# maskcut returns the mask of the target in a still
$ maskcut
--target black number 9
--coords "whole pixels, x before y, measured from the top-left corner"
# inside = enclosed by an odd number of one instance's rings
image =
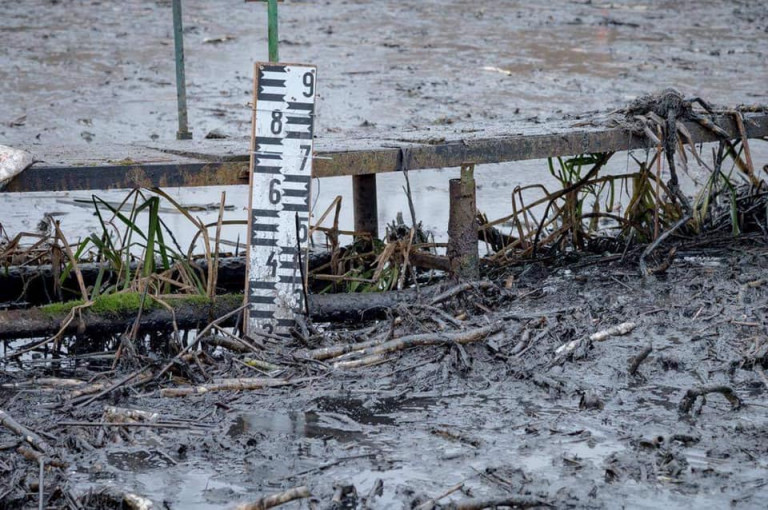
[[[314,74],[311,72],[306,72],[303,77],[303,82],[304,86],[308,88],[308,92],[304,92],[303,95],[308,98],[312,97],[314,93]]]

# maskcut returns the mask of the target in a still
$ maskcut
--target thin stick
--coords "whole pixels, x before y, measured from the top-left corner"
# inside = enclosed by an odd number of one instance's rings
[[[482,510],[488,508],[506,507],[521,508],[527,508],[544,506],[545,507],[552,507],[553,505],[534,497],[521,495],[511,495],[499,498],[482,500],[471,500],[452,504],[445,508],[453,510]]]
[[[311,496],[309,489],[305,486],[301,486],[299,487],[293,488],[278,494],[264,497],[254,502],[242,504],[237,507],[237,510],[263,510],[274,507],[299,499],[307,498]]]
[[[83,301],[90,301],[88,292],[81,272],[70,246],[59,227],[59,221],[52,220],[55,230],[57,238],[61,240],[66,254],[70,261],[75,272],[80,289]]]
[[[75,404],[76,407],[81,407],[87,405],[109,393],[118,388],[137,377],[151,368],[150,366],[147,366],[135,372],[134,372],[105,389],[82,402]]]
[[[190,343],[184,348],[167,364],[163,368],[154,378],[155,380],[159,380],[181,357],[197,345],[202,339],[213,327],[218,325],[230,317],[237,314],[249,305],[245,304],[240,307],[209,323],[206,327],[197,334],[194,341]]]
[[[469,282],[457,285],[433,298],[429,304],[433,306],[449,299],[457,295],[470,290],[477,290],[482,289],[495,288],[496,285],[488,281],[479,281],[475,282]]]
[[[159,428],[188,429],[193,428],[189,425],[170,423],[142,422],[125,422],[117,423],[100,421],[98,422],[72,421],[64,421],[56,424],[56,427],[136,427]]]
[[[646,248],[641,255],[639,263],[642,276],[647,276],[650,274],[645,260],[657,247],[678,229],[686,224],[691,219],[691,215],[689,214],[682,218],[671,227],[658,236],[655,241]]]
[[[416,346],[424,346],[456,343],[461,344],[465,344],[475,342],[484,339],[488,336],[499,331],[504,323],[500,321],[493,324],[471,330],[454,333],[429,333],[412,335],[406,336],[364,349],[355,350],[354,352],[362,356],[369,356],[389,353],[410,348]]]
[[[710,393],[721,393],[731,404],[733,409],[739,409],[742,405],[742,401],[730,387],[722,385],[716,385],[714,386],[708,386],[689,389],[679,404],[679,409],[680,413],[684,414],[688,413],[699,396],[704,396]]]
[[[427,501],[418,506],[417,506],[415,510],[431,510],[434,508],[438,501],[457,491],[462,489],[464,485],[464,481],[462,481],[446,490],[446,491],[438,496]]]
[[[628,371],[629,375],[635,375],[640,365],[648,356],[653,350],[652,345],[648,345],[636,356],[633,359],[631,363]]]
[[[53,457],[54,451],[41,436],[22,425],[15,420],[5,411],[0,408],[0,425],[10,430],[22,438],[27,443],[31,445],[44,454]]]
[[[42,456],[39,460],[39,502],[38,509],[43,510],[44,506],[44,474],[45,460]]]

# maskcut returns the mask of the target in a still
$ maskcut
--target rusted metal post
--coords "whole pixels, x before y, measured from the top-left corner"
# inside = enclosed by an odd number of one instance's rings
[[[356,175],[352,177],[353,183],[354,228],[355,232],[364,232],[370,234],[374,239],[378,238],[378,218],[377,197],[376,174],[369,174],[367,175]]]
[[[185,74],[185,64],[183,46],[183,30],[181,0],[173,0],[172,4],[174,33],[177,95],[178,121],[179,127],[176,137],[180,140],[192,138],[192,134],[188,129],[188,119],[186,95]]]
[[[473,280],[479,278],[478,234],[476,223],[476,199],[474,173],[474,164],[463,164],[461,168],[460,179],[450,179],[449,185],[450,202],[447,255],[450,261],[451,275],[455,278],[463,280]]]

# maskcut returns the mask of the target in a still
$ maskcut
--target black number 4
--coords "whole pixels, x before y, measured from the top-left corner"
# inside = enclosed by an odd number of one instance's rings
[[[272,268],[272,272],[271,276],[274,277],[276,276],[277,266],[278,268],[278,263],[275,257],[275,253],[271,252],[266,263],[266,265]]]

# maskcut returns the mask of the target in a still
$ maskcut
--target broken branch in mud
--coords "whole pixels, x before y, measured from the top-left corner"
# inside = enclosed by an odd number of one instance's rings
[[[112,487],[107,487],[96,490],[93,490],[79,499],[85,507],[92,508],[96,507],[103,508],[117,507],[118,508],[126,508],[130,510],[151,510],[156,507],[151,500],[143,496],[125,491]]]
[[[498,288],[493,282],[487,281],[473,281],[459,284],[433,297],[429,304],[433,306],[448,300],[460,294],[468,291],[493,288]]]
[[[438,496],[434,498],[430,499],[416,507],[415,510],[433,510],[439,501],[444,498],[457,491],[461,490],[465,486],[463,481],[454,485]]]
[[[152,422],[159,420],[159,413],[144,410],[121,408],[113,406],[105,406],[104,411],[104,418],[107,422],[116,423]]]
[[[645,359],[649,356],[653,349],[652,345],[648,345],[637,355],[633,358],[629,367],[628,371],[629,375],[635,376],[639,367]]]
[[[89,421],[64,421],[57,423],[56,427],[126,427],[149,428],[164,428],[185,430],[195,428],[194,424],[167,423],[159,422],[129,422]]]
[[[19,423],[5,411],[0,408],[0,425],[6,428],[21,437],[23,441],[29,444],[47,456],[54,456],[54,449],[39,435]]]
[[[54,467],[66,469],[67,464],[58,459],[49,457],[42,453],[27,446],[21,445],[16,450],[16,452],[29,461],[40,464],[45,464]]]
[[[385,355],[380,355],[373,355],[357,359],[345,361],[339,361],[333,364],[333,367],[337,369],[346,369],[357,368],[365,366],[372,366],[384,363],[391,360]]]
[[[594,342],[604,341],[611,337],[625,335],[636,329],[636,323],[632,322],[626,322],[592,334],[587,339],[581,338],[568,342],[558,347],[555,351],[556,355],[566,354],[574,350],[580,345],[588,340]]]
[[[496,322],[496,323],[471,330],[451,333],[429,333],[410,335],[378,344],[361,348],[354,349],[350,352],[360,356],[373,356],[386,354],[419,346],[462,344],[466,344],[482,340],[489,336],[501,330],[503,326],[503,322]]]
[[[520,508],[547,507],[554,506],[541,499],[529,496],[518,495],[514,496],[506,496],[501,498],[497,498],[481,500],[471,500],[449,504],[446,508],[453,510],[483,510],[489,508],[505,507]]]
[[[632,322],[625,322],[618,325],[597,332],[589,336],[589,340],[594,341],[603,341],[614,336],[620,336],[628,334],[636,328],[636,323]]]
[[[689,214],[682,218],[676,223],[660,235],[654,242],[647,246],[640,257],[639,262],[641,275],[645,277],[651,274],[645,260],[657,247],[676,231],[691,220],[692,216]]]
[[[8,383],[0,384],[0,388],[9,389],[18,389],[33,388],[58,389],[64,387],[75,387],[85,385],[84,381],[74,379],[52,378],[45,378],[43,377],[15,383]]]
[[[145,366],[145,367],[132,373],[96,394],[84,400],[74,400],[69,402],[76,406],[81,407],[87,405],[92,402],[99,399],[126,384],[136,378],[142,376],[146,371],[150,370],[151,366]],[[144,381],[151,379],[151,374],[143,378]]]
[[[242,504],[237,506],[237,510],[263,510],[274,507],[299,499],[307,498],[311,497],[311,493],[306,486],[300,486],[288,490],[278,494],[264,497],[254,502]]]
[[[307,382],[308,379],[301,379],[291,380],[268,378],[240,378],[238,379],[223,379],[210,384],[172,388],[165,388],[160,390],[160,395],[164,397],[180,397],[197,394],[202,394],[219,391],[243,391],[282,386]]]
[[[713,393],[720,393],[728,400],[731,405],[733,410],[738,410],[743,405],[741,400],[731,387],[721,385],[715,385],[688,389],[678,407],[681,414],[686,414],[690,412],[695,402],[698,397],[704,397],[708,394]]]

